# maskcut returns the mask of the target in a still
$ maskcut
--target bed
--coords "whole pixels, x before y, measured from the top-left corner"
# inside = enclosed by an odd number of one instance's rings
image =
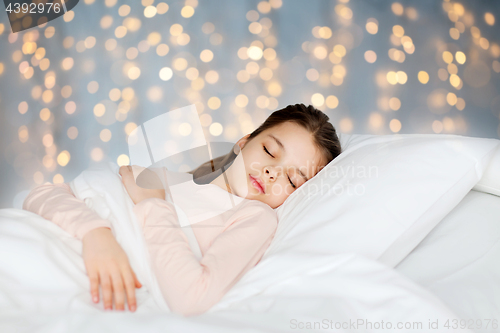
[[[437,296],[461,317],[468,320],[477,320],[492,319],[500,320],[500,197],[493,195],[472,190],[466,196],[395,269],[407,276]]]
[[[130,257],[131,264],[145,286],[137,292],[138,308],[136,313],[103,312],[102,304],[93,304],[90,299],[88,281],[81,256],[81,243],[50,222],[32,213],[15,208],[0,210],[0,332],[154,332],[158,331],[203,332],[373,331],[385,329],[413,331],[493,332],[497,330],[500,299],[500,213],[500,196],[490,194],[500,189],[495,161],[500,161],[500,141],[453,136],[402,135],[398,136],[342,136],[345,149],[342,156],[312,179],[303,190],[294,192],[277,211],[280,221],[275,238],[259,264],[251,270],[207,313],[193,317],[183,317],[170,311],[162,302],[146,259],[132,249],[143,248],[130,211],[131,199],[125,196],[115,165],[85,171],[71,183],[82,200],[97,199],[114,225],[120,223],[117,239]],[[376,165],[378,169],[377,176],[369,179],[348,173],[334,175],[330,172],[351,165]],[[328,181],[332,189],[362,183],[364,190],[362,196],[346,192],[323,191],[324,181]]]

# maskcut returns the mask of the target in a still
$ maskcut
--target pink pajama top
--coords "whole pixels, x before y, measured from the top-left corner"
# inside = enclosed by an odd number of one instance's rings
[[[202,257],[199,261],[189,246],[186,236],[179,225],[173,204],[159,198],[151,198],[142,201],[134,206],[134,211],[142,227],[156,276],[162,293],[171,311],[185,315],[194,315],[204,313],[221,298],[244,274],[258,263],[271,242],[277,227],[277,217],[273,209],[260,201],[246,199],[233,208],[219,215],[197,223],[191,226],[201,251]],[[101,219],[96,213],[89,209],[83,201],[76,198],[68,184],[55,184],[47,183],[34,188],[24,201],[23,209],[33,212],[53,222],[78,239],[82,239],[90,230],[101,227],[112,228],[109,221]]]

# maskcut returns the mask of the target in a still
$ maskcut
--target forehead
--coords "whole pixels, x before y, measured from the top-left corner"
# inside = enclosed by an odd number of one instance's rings
[[[309,131],[301,126],[292,122],[286,122],[266,130],[261,133],[262,139],[274,142],[277,148],[281,150],[279,146],[271,136],[273,136],[279,140],[284,146],[283,157],[287,166],[300,168],[301,171],[309,178],[313,177],[317,172],[317,168],[322,164],[322,157],[320,152],[314,143],[313,137]]]

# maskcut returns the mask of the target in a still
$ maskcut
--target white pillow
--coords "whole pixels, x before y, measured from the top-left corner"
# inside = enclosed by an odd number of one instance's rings
[[[330,253],[355,252],[394,267],[452,210],[480,179],[494,151],[500,144],[500,140],[475,138],[453,135],[412,134],[375,136],[371,135],[340,135],[343,152],[309,181],[289,196],[283,205],[276,209],[279,221],[275,238],[263,257],[292,248],[307,253]]]
[[[479,181],[474,187],[474,190],[495,195],[500,197],[500,145],[494,153],[482,177]]]

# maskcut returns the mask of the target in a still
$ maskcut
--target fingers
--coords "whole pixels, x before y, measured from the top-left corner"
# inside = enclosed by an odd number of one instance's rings
[[[90,271],[89,274],[90,283],[92,300],[95,303],[99,303],[99,277],[96,271]]]
[[[124,310],[125,296],[124,292],[124,288],[122,278],[119,272],[120,271],[116,271],[111,277],[114,297],[116,310]]]
[[[110,276],[106,273],[101,275],[100,276],[101,285],[102,291],[104,304],[104,308],[107,309],[112,309],[112,289]]]
[[[133,271],[129,270],[127,270],[122,274],[125,285],[125,288],[127,297],[127,301],[129,308],[130,311],[134,312],[136,309],[135,287],[135,283],[133,275]]]

